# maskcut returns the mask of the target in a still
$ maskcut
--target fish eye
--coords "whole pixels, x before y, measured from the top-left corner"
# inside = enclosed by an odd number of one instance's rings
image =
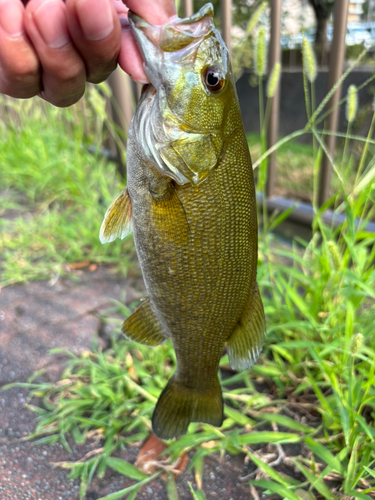
[[[210,66],[205,70],[203,74],[203,78],[205,85],[210,92],[216,93],[220,91],[224,86],[225,80],[220,71],[214,67]]]

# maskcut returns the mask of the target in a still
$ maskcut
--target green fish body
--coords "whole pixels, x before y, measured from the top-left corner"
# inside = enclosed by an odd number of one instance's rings
[[[124,322],[123,332],[129,339],[150,346],[156,346],[171,338],[176,354],[177,368],[157,403],[153,417],[153,430],[161,438],[168,439],[185,433],[190,422],[204,422],[220,426],[223,419],[223,403],[218,374],[219,361],[226,343],[231,367],[236,370],[248,369],[258,358],[265,336],[264,312],[256,281],[257,259],[257,227],[255,191],[252,168],[227,50],[212,21],[212,5],[208,4],[190,18],[173,20],[164,26],[153,26],[130,13],[131,25],[145,62],[145,69],[151,83],[143,92],[129,131],[127,157],[127,187],[108,209],[101,230],[101,241],[106,242],[128,234],[131,219],[136,249],[148,294],[147,300]]]

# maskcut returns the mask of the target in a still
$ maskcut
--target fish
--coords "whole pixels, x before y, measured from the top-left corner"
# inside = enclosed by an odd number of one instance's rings
[[[207,4],[188,18],[174,18],[164,25],[154,26],[133,13],[129,13],[130,25],[144,62],[144,69],[151,83],[144,87],[128,132],[127,153],[127,186],[107,209],[100,231],[100,241],[104,243],[123,238],[133,231],[135,246],[148,295],[138,308],[123,323],[122,331],[129,340],[151,347],[159,345],[171,338],[178,366],[157,401],[152,418],[153,431],[161,439],[177,438],[186,433],[191,422],[201,422],[221,427],[223,420],[223,399],[218,374],[220,360],[225,344],[232,370],[246,370],[259,358],[266,332],[264,311],[256,279],[258,237],[256,199],[251,159],[242,121],[228,50],[213,22],[213,5]]]

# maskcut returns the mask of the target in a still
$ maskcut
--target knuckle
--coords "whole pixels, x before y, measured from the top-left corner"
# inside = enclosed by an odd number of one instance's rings
[[[41,91],[40,86],[36,85],[31,87],[23,88],[25,87],[18,87],[0,82],[0,93],[7,95],[13,98],[20,99],[26,99],[31,98],[37,95]]]
[[[113,71],[108,71],[110,72],[104,72],[99,74],[93,75],[88,76],[87,81],[90,83],[96,84],[100,83],[104,81],[109,77],[112,72]]]
[[[57,64],[49,68],[49,72],[55,76],[55,78],[65,84],[74,84],[72,85],[78,84],[85,80],[85,74],[84,67],[82,63],[79,62],[75,64]]]
[[[35,82],[40,82],[40,63],[37,55],[29,43],[25,39],[21,38],[4,42],[0,44],[0,72],[2,80],[18,87],[28,88],[35,85]]]
[[[70,93],[68,91],[61,95],[52,94],[47,92],[42,92],[42,98],[57,107],[63,108],[68,107],[78,102],[83,96],[85,91],[85,87],[81,87],[80,89]]]
[[[0,71],[0,92],[15,98],[22,98],[20,99],[30,98],[38,94],[41,89],[41,76],[39,72],[27,71],[13,71]]]
[[[9,81],[18,82],[24,82],[25,87],[30,85],[40,78],[39,64],[31,59],[23,58],[15,59],[10,67],[4,69],[6,77]]]
[[[117,66],[117,62],[118,61],[114,60],[104,65],[98,66],[88,71],[87,80],[88,82],[96,84],[105,81],[114,70],[115,70]]]

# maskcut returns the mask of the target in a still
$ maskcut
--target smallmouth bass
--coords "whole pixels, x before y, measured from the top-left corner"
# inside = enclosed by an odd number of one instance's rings
[[[265,337],[265,323],[262,303],[256,281],[257,259],[257,227],[255,191],[251,161],[242,121],[227,49],[220,35],[213,25],[213,6],[208,4],[192,17],[181,19],[176,18],[161,26],[152,26],[134,14],[129,14],[130,24],[143,57],[145,70],[152,84],[144,88],[129,130],[127,150],[127,187],[110,206],[105,216],[100,233],[102,243],[126,236],[132,224],[136,249],[148,294],[147,298],[124,323],[122,330],[128,339],[150,346],[156,346],[171,338],[177,359],[177,368],[157,402],[152,420],[154,433],[165,440],[185,434],[190,422],[206,422],[219,427],[223,420],[223,401],[218,375],[219,363],[225,343],[231,367],[236,370],[248,369],[258,358]]]

